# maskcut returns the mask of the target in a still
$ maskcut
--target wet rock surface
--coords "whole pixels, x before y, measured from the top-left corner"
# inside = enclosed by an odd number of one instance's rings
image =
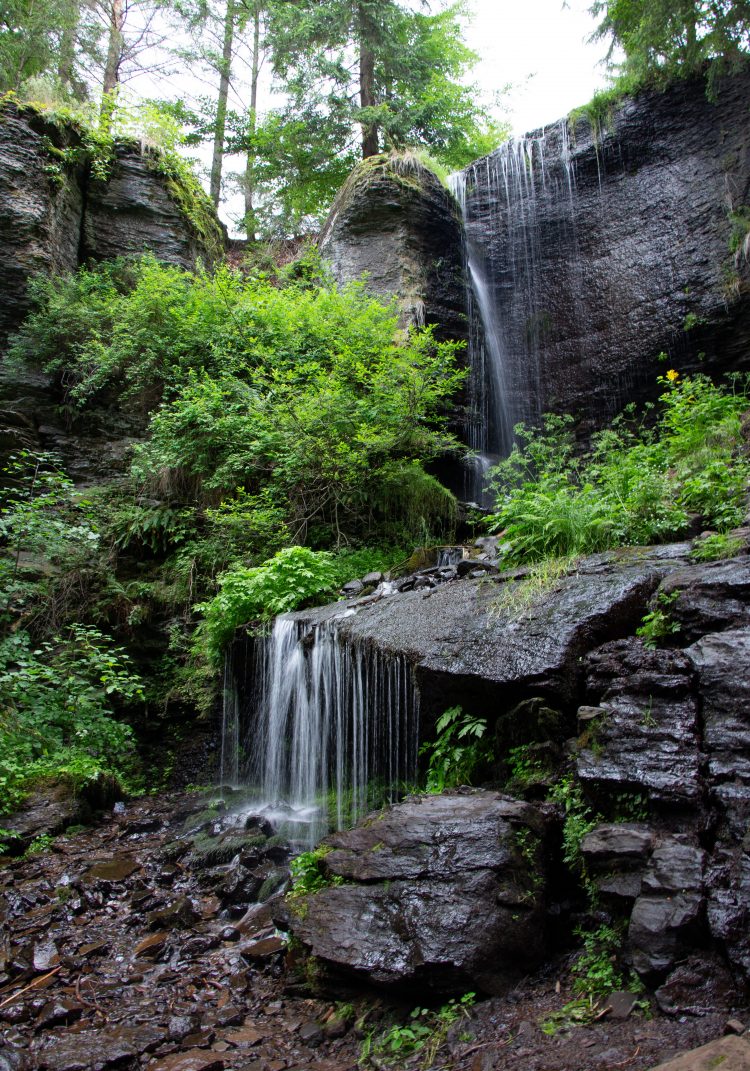
[[[323,964],[376,984],[453,992],[474,988],[497,993],[538,964],[544,952],[545,844],[547,818],[540,809],[498,794],[469,789],[435,796],[415,797],[366,819],[353,830],[328,837],[323,843],[332,850],[322,862],[332,885],[313,894],[296,897],[286,902],[282,919]]]
[[[481,577],[459,577],[456,568],[446,580],[423,590],[414,582],[422,573],[406,578],[397,594],[387,598],[380,594],[293,615],[297,620],[316,623],[353,611],[340,627],[355,642],[372,644],[382,650],[403,652],[414,665],[425,712],[433,707],[437,713],[454,703],[481,702],[493,718],[525,698],[542,694],[565,704],[580,690],[582,656],[604,641],[633,633],[647,607],[650,598],[664,577],[687,560],[689,543],[653,548],[629,548],[584,558],[566,574],[537,590],[528,581],[527,569],[500,573],[484,560]]]
[[[750,77],[745,73],[722,80],[716,100],[708,102],[704,79],[681,80],[665,92],[645,91],[626,101],[596,130],[584,115],[529,134],[525,146],[501,149],[467,169],[467,231],[485,257],[485,271],[511,363],[506,373],[512,421],[551,409],[582,414],[599,427],[628,402],[656,394],[657,354],[665,352],[678,370],[724,371],[747,366],[749,320],[743,266],[730,254],[727,209],[745,203],[750,175],[750,155],[744,118],[750,93]]]
[[[209,261],[213,256],[170,192],[168,181],[136,146],[120,146],[109,182],[94,181],[84,162],[69,162],[64,153],[81,149],[81,137],[74,129],[51,122],[30,108],[4,102],[0,114],[0,243],[4,252],[0,268],[3,302],[0,311],[0,343],[18,326],[29,308],[28,281],[32,275],[74,271],[83,262],[151,251],[161,260],[191,269],[199,257]],[[219,245],[224,239],[217,222],[215,239]]]
[[[440,337],[466,338],[467,328],[466,288],[462,252],[462,227],[456,204],[435,175],[414,158],[404,163],[379,156],[358,166],[337,197],[320,238],[320,254],[331,261],[333,273],[340,283],[358,281],[366,271],[368,290],[387,300],[396,297],[400,302],[403,324],[437,324]]]
[[[193,869],[190,861],[195,839],[204,833],[221,845],[243,833],[241,822],[193,794],[144,799],[86,832],[57,838],[49,851],[29,859],[4,863],[0,870],[0,1068],[15,1071],[208,1071],[221,1068],[225,1071],[356,1071],[367,1034],[384,1032],[393,1021],[410,1024],[409,1010],[426,1002],[427,989],[415,984],[402,995],[403,1004],[389,1005],[372,993],[342,989],[340,999],[311,987],[298,958],[270,922],[279,905],[257,905],[231,920],[227,903],[212,885],[222,869]],[[678,968],[660,991],[660,1001],[673,1013],[666,1019],[655,1005],[651,1021],[636,1010],[620,1021],[613,1017],[619,1002],[602,1001],[600,1020],[589,1027],[557,1027],[549,1034],[540,1029],[571,997],[570,953],[553,958],[539,973],[513,986],[505,995],[480,1002],[448,1031],[430,1066],[458,1071],[527,1068],[537,1071],[594,1071],[621,1062],[634,1071],[644,1071],[677,1053],[721,1036],[728,1017],[747,1017],[725,968],[702,957]],[[496,862],[505,848],[483,836],[511,821],[517,830],[537,828],[536,809],[487,793],[498,809],[494,821],[467,830],[459,814],[453,827],[458,858],[466,865],[475,847],[486,865]],[[352,848],[345,848],[346,833],[328,858],[344,873],[376,877],[394,868],[368,850],[377,822],[352,833]],[[181,900],[189,901],[195,914],[188,926],[149,930],[148,914]],[[432,870],[445,877],[453,866],[445,845],[433,845]],[[421,856],[413,834],[403,869],[414,874]],[[398,1068],[422,1068],[424,1052],[397,1060]],[[386,846],[398,833],[386,825],[381,853],[393,863],[393,851]],[[165,865],[180,856],[168,885],[163,880]],[[461,795],[445,797],[454,805]],[[467,841],[456,839],[463,827]]]

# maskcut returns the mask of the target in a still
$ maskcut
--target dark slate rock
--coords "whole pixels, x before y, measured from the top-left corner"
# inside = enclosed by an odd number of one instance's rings
[[[636,638],[610,643],[591,653],[586,660],[588,692],[598,701],[603,715],[590,721],[576,759],[578,775],[585,783],[614,790],[620,786],[645,790],[651,799],[660,802],[697,802],[702,791],[697,706],[693,690],[693,664],[683,653],[669,650],[649,650]]]
[[[368,290],[388,300],[396,296],[401,304],[403,324],[437,323],[441,337],[464,338],[467,333],[466,287],[462,251],[462,228],[456,203],[434,174],[413,157],[401,158],[376,157],[357,166],[335,201],[320,238],[320,254],[331,261],[333,273],[340,283],[356,281],[366,272]]]
[[[654,830],[642,823],[603,823],[596,827],[581,840],[581,852],[588,873],[602,898],[611,901],[633,903],[641,891],[643,873],[655,841]]]
[[[660,1009],[666,1014],[673,1015],[688,1014],[702,1016],[731,1007],[738,1002],[740,992],[724,963],[717,956],[704,953],[699,956],[691,957],[677,967],[656,991],[655,996]]]
[[[122,145],[117,148],[116,161],[108,182],[91,181],[88,186],[82,238],[82,259],[102,260],[150,251],[160,260],[188,269],[193,268],[199,258],[212,260],[216,253],[205,246],[170,191],[168,181],[154,166],[154,159],[134,145]],[[221,241],[220,231],[217,226],[217,240]]]
[[[381,813],[370,816],[355,829],[331,836],[324,842],[334,849],[324,860],[327,873],[346,882],[286,902],[282,915],[285,923],[326,967],[383,986],[422,986],[440,992],[463,992],[467,986],[498,993],[538,962],[543,953],[544,857],[545,814],[538,808],[489,791],[463,790],[436,796],[412,798]]]
[[[682,79],[665,91],[645,90],[616,109],[606,127],[594,131],[586,118],[550,125],[532,134],[531,159],[518,153],[524,179],[508,207],[504,189],[506,147],[466,169],[468,231],[485,253],[485,272],[506,339],[508,394],[513,420],[550,410],[581,413],[599,427],[630,401],[657,393],[655,357],[664,350],[681,372],[747,367],[750,356],[750,319],[744,265],[740,265],[734,289],[727,286],[728,275],[738,271],[729,253],[727,207],[745,204],[750,177],[746,119],[750,87],[748,71],[722,81],[715,101],[708,102],[704,78]],[[686,332],[686,318],[691,315],[699,322]]]
[[[581,851],[588,870],[594,873],[615,869],[630,869],[643,867],[649,858],[654,842],[654,831],[648,826],[641,823],[611,823],[598,825],[584,837],[581,843]]]
[[[677,570],[665,579],[659,590],[667,596],[677,596],[669,605],[669,616],[680,625],[681,636],[690,643],[709,633],[750,626],[750,557],[738,558],[695,565]]]
[[[654,851],[643,879],[643,891],[636,901],[630,920],[628,936],[633,965],[638,972],[648,977],[657,974],[662,974],[674,966],[684,949],[699,921],[704,903],[703,890],[703,875],[706,855],[697,845],[682,837],[665,838]]]
[[[76,147],[80,140],[74,132],[61,129],[29,109],[21,109],[6,102],[0,111],[0,243],[3,255],[0,261],[0,288],[4,297],[0,306],[0,341],[19,324],[29,307],[27,288],[29,278],[34,274],[73,271],[77,268],[82,217],[81,171],[65,166],[44,147],[50,145],[59,150]],[[49,169],[55,166],[55,176]]]
[[[719,843],[714,851],[707,867],[706,882],[708,893],[707,916],[711,935],[724,947],[732,964],[741,968],[746,979],[750,979],[750,855],[743,844]]]
[[[704,747],[708,754],[708,766],[712,797],[718,802],[734,839],[744,838],[750,816],[750,627],[718,633],[704,637],[685,651],[697,670],[704,725]]]
[[[452,704],[479,702],[492,713],[500,715],[523,699],[539,695],[565,704],[578,692],[582,674],[581,659],[588,651],[609,639],[631,633],[641,619],[649,599],[665,574],[684,560],[689,543],[657,548],[627,548],[583,559],[573,575],[561,577],[554,587],[516,605],[515,599],[523,596],[523,577],[515,573],[497,578],[469,579],[435,588],[426,599],[423,592],[404,590],[395,595],[355,607],[355,613],[340,622],[340,634],[387,651],[400,651],[415,665],[423,711],[440,713]],[[314,624],[341,615],[340,603],[295,614],[296,619]]]

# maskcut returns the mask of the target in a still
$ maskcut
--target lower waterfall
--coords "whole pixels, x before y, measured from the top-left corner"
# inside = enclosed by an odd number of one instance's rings
[[[332,828],[341,829],[353,824],[372,807],[394,801],[416,782],[419,740],[419,702],[409,663],[402,655],[383,652],[353,639],[342,626],[348,615],[313,625],[290,616],[278,616],[268,637],[258,639],[254,669],[255,687],[245,703],[246,717],[237,707],[225,722],[223,755],[232,755],[232,740],[243,739],[245,759],[238,764],[238,781],[250,788],[256,808],[275,820],[292,839],[312,845]],[[235,703],[232,690],[225,681],[225,703]],[[232,730],[231,718],[248,723],[239,730]],[[222,780],[231,779],[231,770],[222,771]]]

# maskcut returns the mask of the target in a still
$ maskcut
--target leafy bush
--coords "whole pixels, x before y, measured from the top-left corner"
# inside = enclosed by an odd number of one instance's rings
[[[339,875],[332,875],[327,873],[322,866],[323,860],[332,850],[331,846],[323,845],[315,849],[301,854],[292,859],[290,866],[292,880],[292,884],[287,896],[292,899],[298,897],[314,893],[330,886],[343,884],[344,879]]]
[[[294,546],[279,551],[273,558],[259,566],[251,568],[237,567],[219,577],[220,592],[210,602],[199,607],[204,614],[204,620],[200,628],[200,635],[209,656],[217,662],[236,628],[243,624],[297,609],[309,600],[333,594],[335,575],[331,555],[326,552],[317,552],[301,546]]]
[[[404,1060],[418,1053],[424,1053],[420,1066],[425,1069],[433,1067],[438,1052],[446,1040],[451,1026],[462,1019],[468,1019],[477,995],[470,991],[459,999],[453,999],[438,1009],[430,1009],[418,1007],[413,1009],[406,1024],[395,1024],[376,1035],[374,1031],[367,1035],[362,1046],[359,1063],[366,1066],[383,1067],[404,1067]]]
[[[494,530],[502,530],[512,545],[511,557],[517,561],[533,561],[553,556],[585,553],[622,545],[661,542],[684,534],[695,512],[709,525],[723,531],[742,522],[750,474],[750,462],[741,450],[741,415],[750,405],[746,383],[734,377],[724,389],[700,375],[682,380],[673,369],[658,380],[664,388],[654,422],[648,409],[640,422],[632,405],[607,429],[594,437],[589,454],[575,456],[569,418],[547,417],[538,431],[520,426],[516,429],[518,441],[509,457],[492,471],[491,484],[499,499],[491,523]]]
[[[641,637],[645,646],[654,649],[670,637],[680,631],[680,625],[672,619],[669,610],[672,603],[678,598],[680,593],[677,591],[670,594],[659,592],[651,610],[644,615],[641,625],[636,629],[636,635]]]
[[[487,729],[486,719],[478,718],[465,713],[457,706],[445,711],[438,720],[436,726],[437,737],[435,741],[423,744],[419,753],[428,757],[428,765],[426,781],[426,791],[437,794],[447,788],[456,787],[462,784],[470,784],[477,768],[489,757],[490,748],[483,738]]]
[[[132,701],[142,697],[141,683],[123,650],[113,646],[96,628],[75,624],[63,635],[34,645],[28,633],[16,630],[0,642],[0,811],[12,809],[35,782],[48,777],[66,777],[78,786],[104,772],[126,780],[132,771],[134,744],[131,729],[114,718],[114,700]]]
[[[714,533],[703,537],[695,542],[691,549],[691,558],[696,561],[703,562],[725,559],[733,557],[742,552],[745,544],[741,538],[722,533]]]

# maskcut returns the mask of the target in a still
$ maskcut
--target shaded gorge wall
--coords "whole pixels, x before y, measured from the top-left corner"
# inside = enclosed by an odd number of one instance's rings
[[[624,102],[597,131],[586,117],[563,121],[506,144],[453,178],[453,190],[463,210],[470,285],[474,420],[469,444],[494,454],[507,451],[512,425],[551,409],[576,413],[590,426],[600,426],[629,403],[656,394],[656,377],[668,369],[717,372],[749,368],[750,336],[747,265],[741,252],[735,256],[738,221],[750,201],[750,76],[742,74],[723,80],[715,102],[708,101],[701,78],[678,83],[664,93],[648,92]]]

